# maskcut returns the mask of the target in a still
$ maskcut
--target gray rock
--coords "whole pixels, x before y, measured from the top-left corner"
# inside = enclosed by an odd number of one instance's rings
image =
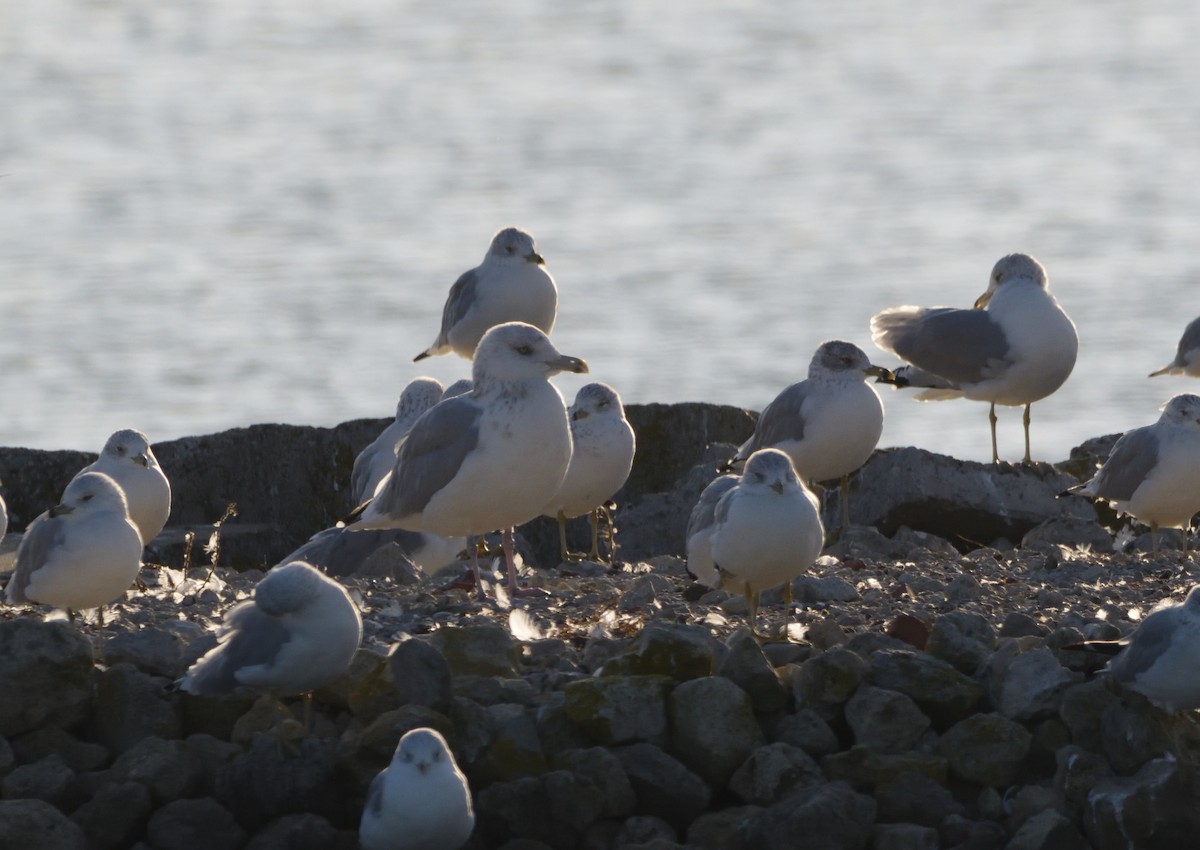
[[[801,837],[805,848],[829,850],[863,850],[869,843],[876,811],[875,803],[870,797],[856,793],[843,783],[833,782],[797,791],[753,818],[746,825],[746,844],[762,850],[792,850]]]
[[[668,699],[672,751],[692,770],[714,788],[722,788],[730,776],[765,739],[756,719],[749,696],[729,679],[713,676],[686,681],[675,687]]]
[[[770,737],[773,742],[780,742],[797,746],[810,755],[817,757],[835,752],[840,748],[837,736],[827,722],[813,709],[801,709],[793,714],[782,715],[770,727]]]
[[[680,624],[655,620],[646,624],[627,653],[613,660],[604,669],[605,675],[664,675],[681,682],[691,679],[714,675],[718,651],[724,649],[707,628],[701,626]]]
[[[49,803],[64,811],[71,811],[83,801],[83,794],[78,778],[59,756],[52,754],[36,762],[17,767],[0,781],[0,793],[6,799],[38,799]]]
[[[164,629],[147,628],[134,631],[120,632],[107,640],[103,646],[104,661],[110,666],[121,663],[129,663],[145,673],[170,679],[178,678],[185,670],[183,659],[186,643],[178,634]]]
[[[521,838],[539,841],[553,848],[573,848],[579,839],[600,816],[604,805],[596,786],[585,778],[564,770],[556,770],[537,777],[525,777],[512,781],[494,783],[483,789],[476,797],[477,835],[484,835],[495,847],[509,838]]]
[[[0,776],[4,776],[14,768],[16,764],[16,757],[13,747],[6,738],[0,736]]]
[[[617,610],[623,613],[642,611],[652,612],[659,606],[660,600],[667,600],[675,593],[675,587],[668,577],[652,573],[636,577],[622,593],[616,604]]]
[[[875,824],[872,830],[871,846],[872,850],[939,850],[939,835],[937,829],[910,823]]]
[[[13,741],[12,750],[20,761],[26,763],[37,761],[51,755],[56,755],[72,770],[78,773],[96,770],[108,761],[110,755],[107,749],[101,745],[80,740],[58,726],[46,726],[23,735]],[[0,776],[5,770],[0,766]]]
[[[617,749],[615,753],[625,769],[638,800],[638,810],[643,813],[663,818],[679,829],[683,829],[707,809],[711,796],[711,790],[704,781],[679,761],[652,744],[638,743]]]
[[[644,847],[660,842],[667,842],[674,844],[677,836],[675,828],[661,818],[650,816],[635,816],[627,819],[623,822],[616,836],[616,846],[625,848]]]
[[[940,826],[939,831],[943,846],[955,850],[1001,850],[1008,838],[1001,824],[990,821],[971,820],[959,815],[949,815]]]
[[[811,787],[826,782],[820,767],[814,759],[798,747],[784,743],[773,743],[757,748],[738,768],[728,782],[728,790],[744,802],[762,806],[773,805],[795,789]]]
[[[960,611],[952,611],[938,617],[934,624],[924,650],[934,657],[946,661],[966,675],[972,675],[982,666],[995,649],[996,639],[995,631],[984,617],[975,613]]]
[[[728,653],[721,662],[717,670],[717,675],[729,679],[749,695],[755,713],[764,714],[779,711],[787,704],[789,693],[753,635],[747,629],[738,629],[727,641]]]
[[[793,676],[793,691],[798,707],[811,709],[825,719],[830,720],[840,715],[842,707],[857,690],[867,671],[867,665],[858,655],[849,649],[835,647],[825,652],[811,657],[800,666],[799,674]]]
[[[257,827],[278,816],[295,813],[310,813],[333,819],[340,816],[344,789],[337,776],[338,742],[306,738],[299,742],[299,753],[292,755],[282,753],[278,742],[260,734],[249,749],[218,768],[214,782],[216,799],[248,827]]]
[[[409,639],[396,644],[388,654],[387,663],[392,683],[402,704],[414,704],[427,706],[443,712],[448,708],[451,697],[451,676],[449,664],[437,649],[424,641]]]
[[[916,774],[944,784],[948,773],[947,760],[942,756],[914,751],[896,754],[882,754],[865,747],[855,746],[848,750],[827,755],[819,761],[827,778],[848,782],[857,790],[871,792],[881,786],[897,782],[906,774]]]
[[[49,803],[41,800],[21,799],[0,801],[0,850],[88,850],[88,841],[82,829]]]
[[[1000,538],[1016,540],[1048,518],[1067,517],[1095,520],[1095,510],[1087,500],[1057,498],[1057,494],[1078,482],[1045,463],[1032,466],[998,465],[959,460],[914,448],[897,448],[877,451],[862,470],[872,483],[856,500],[851,512],[857,524],[874,526],[886,535],[893,535],[903,526],[934,534],[949,540],[990,541]]]
[[[853,733],[857,744],[885,753],[900,752],[914,748],[930,726],[930,721],[913,700],[901,693],[863,684],[847,702],[844,710],[846,719]]]
[[[200,766],[194,755],[188,750],[182,741],[174,740],[169,741],[151,736],[143,739],[119,756],[110,770],[111,778],[118,782],[138,782],[147,787],[156,802],[161,803],[187,796],[194,791],[200,777]]]
[[[565,687],[567,716],[594,742],[604,746],[639,741],[664,744],[667,739],[667,695],[674,683],[667,676],[605,676],[571,683]]]
[[[1193,847],[1200,824],[1200,807],[1196,806],[1197,784],[1194,772],[1176,760],[1162,758],[1148,762],[1133,776],[1112,778],[1099,782],[1088,797],[1084,818],[1084,831],[1096,850],[1133,847]]]
[[[100,786],[89,800],[75,810],[70,817],[85,833],[92,850],[116,850],[130,846],[141,833],[153,810],[152,798],[148,789],[142,784],[135,782],[109,782]]]
[[[868,681],[878,687],[900,692],[908,696],[929,716],[936,728],[946,728],[970,714],[984,697],[984,691],[978,683],[959,672],[949,664],[927,654],[901,650],[886,650],[874,654],[871,658]]]
[[[499,781],[507,781],[528,775],[538,775],[546,772],[549,766],[538,735],[533,710],[511,705],[512,710],[498,714],[494,711],[492,716],[497,717],[495,737],[470,767],[470,776],[477,784],[484,785]]]
[[[880,823],[908,823],[937,828],[949,815],[965,815],[965,808],[944,785],[924,775],[908,773],[900,775],[895,781],[883,784],[876,789],[875,797],[878,808],[877,819]]]
[[[1051,715],[1057,712],[1064,692],[1072,685],[1083,680],[1082,674],[1066,669],[1049,648],[1041,647],[1018,653],[1015,646],[1009,645],[994,653],[986,666],[986,675],[993,704],[1001,714],[1020,722]]]
[[[1092,790],[1113,776],[1112,769],[1102,755],[1088,752],[1075,745],[1071,745],[1062,749],[1057,755],[1056,772],[1054,778],[1054,788],[1061,801],[1064,813],[1076,822],[1081,822],[1083,814]]]
[[[164,679],[147,675],[129,663],[119,663],[101,673],[98,679],[94,717],[96,739],[115,753],[122,753],[143,739],[151,736],[167,739],[181,737],[183,727],[181,710],[178,703],[170,698],[167,689],[169,682]]]
[[[544,752],[551,757],[563,751],[588,748],[593,743],[570,718],[567,712],[565,692],[556,691],[546,695],[536,709],[536,719],[538,734]],[[452,716],[456,715],[452,709]]]
[[[471,675],[513,677],[519,676],[519,648],[506,628],[496,623],[477,623],[466,626],[448,626],[436,630],[427,639],[429,643],[445,660],[454,675]]]
[[[1101,677],[1092,680],[1072,685],[1063,692],[1059,705],[1059,714],[1071,734],[1072,742],[1085,749],[1094,752],[1102,752],[1103,743],[1103,716],[1110,706],[1120,703]]]
[[[330,850],[336,846],[338,839],[337,829],[327,819],[312,814],[303,813],[284,816],[270,823],[256,834],[242,850]]]
[[[565,770],[589,780],[598,790],[603,806],[601,816],[612,818],[626,818],[633,812],[637,801],[636,796],[620,761],[611,751],[602,747],[566,750],[554,755],[552,765],[557,770]]]
[[[1029,530],[1021,539],[1020,548],[1024,550],[1048,546],[1063,546],[1075,549],[1085,549],[1097,552],[1111,552],[1113,547],[1113,539],[1111,533],[1095,519],[1079,517],[1056,517],[1045,521]]]
[[[158,809],[150,819],[147,828],[147,839],[155,850],[237,850],[242,847],[246,837],[245,833],[227,809],[211,798],[175,800]]]
[[[742,840],[746,823],[762,811],[761,806],[747,805],[728,808],[706,813],[697,818],[687,829],[687,845],[702,850],[750,850],[749,846]]]
[[[1040,637],[1048,634],[1048,629],[1032,617],[1024,612],[1011,612],[1006,615],[999,631],[999,636],[1016,638],[1030,636]]]
[[[1032,736],[1023,726],[997,713],[971,715],[946,731],[937,743],[937,751],[947,758],[951,772],[964,781],[1000,788],[1009,785],[1014,779],[1030,750]]]
[[[94,666],[91,643],[64,621],[42,622],[28,616],[0,622],[0,681],[5,684],[0,690],[0,735],[13,736],[47,725],[56,725],[69,728],[83,720],[89,709],[93,694]]]
[[[844,579],[837,576],[824,576],[802,575],[793,580],[792,585],[793,596],[797,601],[807,604],[834,602],[850,602],[858,600],[860,597],[855,587]]]
[[[1074,825],[1054,809],[1046,809],[1028,819],[1016,832],[1004,850],[1091,850],[1091,847]]]

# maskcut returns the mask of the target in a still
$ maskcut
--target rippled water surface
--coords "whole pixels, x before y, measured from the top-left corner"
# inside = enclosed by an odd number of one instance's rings
[[[449,283],[481,258],[493,231],[514,223],[533,232],[562,293],[555,342],[633,402],[698,400],[759,407],[804,373],[813,349],[828,337],[854,340],[884,365],[895,362],[871,346],[866,322],[876,310],[898,303],[970,305],[999,255],[1019,249],[1041,258],[1083,341],[1078,366],[1064,389],[1033,408],[1034,455],[1056,461],[1082,439],[1152,421],[1163,400],[1200,382],[1144,376],[1170,359],[1183,325],[1200,312],[1200,99],[1200,8],[1189,2],[796,3],[792,2],[404,2],[400,0],[157,3],[114,0],[40,0],[0,5],[0,444],[97,450],[111,430],[132,424],[156,441],[261,422],[324,424],[391,413],[401,386],[422,372],[449,382],[467,370],[457,357],[410,363],[434,336]],[[977,460],[989,457],[985,404],[960,401],[922,405],[889,390],[884,445],[913,444]],[[1001,453],[1015,460],[1022,453],[1019,410],[1001,410]],[[557,380],[568,399],[582,381]]]

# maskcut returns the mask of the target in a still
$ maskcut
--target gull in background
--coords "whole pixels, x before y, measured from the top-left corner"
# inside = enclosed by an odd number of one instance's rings
[[[171,510],[171,490],[169,482],[161,468],[145,434],[135,429],[123,429],[113,433],[106,442],[97,460],[79,472],[76,477],[91,472],[98,472],[110,476],[122,490],[127,501],[129,515],[139,533],[144,547],[150,544],[166,525]]]
[[[1166,374],[1173,375],[1185,375],[1193,377],[1200,377],[1200,318],[1196,318],[1186,327],[1177,347],[1177,351],[1175,359],[1165,367],[1151,373],[1148,377],[1154,377]]]
[[[1052,394],[1064,383],[1073,370],[1079,348],[1075,326],[1050,291],[1044,267],[1031,256],[1015,252],[1000,259],[993,268],[987,290],[975,301],[975,309],[931,308],[903,306],[886,309],[870,319],[874,343],[910,364],[895,370],[895,385],[925,388],[916,398],[922,401],[961,397],[990,402],[989,420],[991,429],[993,463],[999,462],[996,434],[996,405],[1024,406],[1025,463],[1032,463],[1029,433],[1031,404]]]
[[[351,477],[351,496],[356,506],[373,496],[378,485],[392,471],[400,445],[417,419],[441,399],[444,390],[440,382],[430,377],[419,377],[412,380],[402,392],[397,404],[395,418],[355,459]]]

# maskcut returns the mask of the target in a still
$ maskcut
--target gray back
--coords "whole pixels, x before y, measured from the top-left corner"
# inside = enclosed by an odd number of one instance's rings
[[[477,269],[471,269],[460,276],[451,288],[444,307],[441,327],[436,345],[448,344],[448,335],[451,329],[463,319],[475,301],[478,279]]]
[[[1128,432],[1118,439],[1109,456],[1096,476],[1094,491],[1096,496],[1115,501],[1129,500],[1157,463],[1159,451],[1159,439],[1152,426],[1144,426]]]

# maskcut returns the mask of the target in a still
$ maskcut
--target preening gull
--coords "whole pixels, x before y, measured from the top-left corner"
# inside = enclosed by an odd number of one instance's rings
[[[385,476],[391,472],[401,443],[417,419],[441,399],[443,391],[441,383],[435,379],[427,377],[419,377],[412,380],[402,392],[398,402],[394,421],[383,430],[374,441],[362,450],[354,461],[351,478],[351,494],[355,505],[360,504],[373,496],[376,488]]]
[[[561,371],[588,372],[585,361],[562,355],[542,331],[526,323],[512,322],[490,329],[480,342],[473,365],[473,388],[470,393],[441,401],[417,421],[401,448],[393,474],[361,512],[350,530],[397,527],[449,536],[467,536],[479,594],[483,593],[474,538],[501,528],[510,592],[517,593],[512,528],[539,516],[565,478],[572,452],[570,428],[562,397],[548,379]]]
[[[422,727],[407,732],[399,741],[390,764],[374,778],[370,786],[359,829],[359,840],[363,850],[455,850],[467,842],[473,830],[474,820],[471,793],[466,777],[458,767],[444,737],[432,728]]]
[[[229,694],[243,688],[280,697],[307,693],[334,682],[345,673],[362,637],[362,622],[358,609],[343,587],[305,562],[295,561],[271,569],[255,588],[253,599],[240,603],[225,614],[218,645],[196,662],[179,682],[183,692],[216,696]]]
[[[747,461],[740,481],[726,492],[717,503],[711,541],[712,558],[722,586],[745,594],[749,608],[749,623],[755,634],[759,591],[788,582],[786,595],[790,600],[790,581],[809,568],[821,552],[824,534],[816,498],[799,479],[786,453],[769,448],[756,451]]]
[[[137,529],[130,519],[125,494],[112,478],[100,472],[88,472],[77,475],[65,489],[60,503],[37,517],[27,528],[17,551],[14,570],[7,586],[7,599],[10,604],[39,603],[67,609],[72,621],[75,611],[104,606],[121,597],[137,577],[143,545]]]
[[[1176,356],[1174,360],[1166,366],[1154,372],[1150,373],[1149,377],[1156,377],[1164,374],[1200,377],[1200,318],[1196,318],[1188,324],[1178,344]]]
[[[169,517],[171,505],[171,492],[170,485],[157,460],[144,433],[134,429],[123,429],[113,433],[106,442],[97,460],[77,473],[98,472],[110,476],[123,491],[128,505],[129,515],[140,534],[143,546],[148,545],[161,532]]]
[[[711,544],[717,505],[721,498],[739,482],[741,476],[734,474],[725,474],[716,478],[705,487],[690,515],[686,535],[686,569],[695,580],[708,587],[717,588],[720,583],[720,576],[713,562]]]
[[[742,463],[758,449],[778,448],[789,456],[799,477],[810,483],[840,479],[842,528],[849,526],[848,496],[850,475],[867,461],[878,443],[883,430],[884,410],[877,391],[864,381],[871,376],[891,381],[893,376],[890,370],[872,364],[865,353],[853,343],[835,340],[820,344],[810,363],[807,379],[787,387],[761,413],[752,436],[739,450],[731,464]]]
[[[1151,528],[1153,547],[1157,552],[1157,530],[1161,527],[1182,528],[1186,555],[1188,527],[1192,518],[1200,509],[1200,396],[1180,393],[1161,407],[1162,414],[1155,423],[1128,431],[1115,444],[1107,460],[1088,482],[1071,488],[1068,492],[1109,501],[1120,511],[1148,524]]]
[[[499,324],[516,321],[531,324],[549,335],[554,325],[557,309],[557,289],[553,279],[544,267],[544,259],[536,252],[533,236],[518,228],[510,227],[496,233],[481,264],[460,276],[451,289],[444,307],[440,332],[432,345],[414,358],[414,362],[451,351],[470,360],[486,330]]]
[[[566,542],[566,519],[589,513],[592,532],[590,558],[600,559],[598,535],[599,516],[605,504],[625,483],[631,471],[635,450],[635,435],[625,415],[619,394],[609,385],[597,382],[587,384],[578,390],[574,402],[568,411],[573,445],[573,451],[566,476],[544,514],[558,519],[561,557],[566,560],[571,557]]]
[[[1031,256],[1018,253],[1002,257],[993,268],[987,290],[975,303],[975,310],[905,306],[885,309],[870,320],[874,343],[912,365],[896,369],[896,385],[927,388],[916,399],[933,400],[960,397],[991,402],[990,416],[993,462],[999,462],[996,434],[996,405],[1024,406],[1025,463],[1031,463],[1029,429],[1031,404],[1052,394],[1064,383],[1074,367],[1078,349],[1077,329],[1050,292],[1045,268]]]

